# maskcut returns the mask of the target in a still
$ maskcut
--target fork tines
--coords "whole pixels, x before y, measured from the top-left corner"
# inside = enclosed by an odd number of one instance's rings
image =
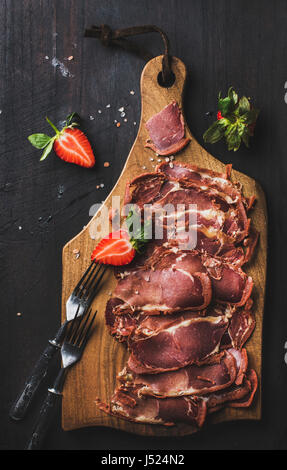
[[[75,296],[83,301],[88,301],[88,299],[92,299],[103,276],[106,270],[107,266],[93,262],[92,262],[76,286],[73,292]]]
[[[97,313],[97,309],[91,317],[92,308],[90,308],[86,314],[78,317],[79,310],[79,306],[76,313],[76,314],[70,325],[65,341],[65,342],[80,348],[84,348],[89,338],[89,335]]]

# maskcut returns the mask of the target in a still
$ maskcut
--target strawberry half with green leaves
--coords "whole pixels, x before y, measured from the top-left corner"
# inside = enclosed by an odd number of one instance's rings
[[[96,247],[92,254],[91,259],[101,264],[108,264],[112,265],[117,266],[128,264],[132,261],[136,254],[136,250],[133,244],[130,239],[128,232],[124,230],[120,230],[111,233],[106,237],[101,240]]]
[[[144,227],[140,226],[138,230],[135,230],[135,234],[131,235],[133,226],[135,219],[133,218],[134,212],[131,210],[128,215],[126,220],[127,230],[120,230],[112,232],[98,243],[92,254],[91,259],[102,264],[108,264],[118,266],[129,264],[134,258],[137,253],[142,253],[145,245],[148,240],[147,233],[147,229],[151,222],[146,222]]]
[[[250,136],[253,136],[255,124],[259,113],[259,109],[254,109],[250,103],[249,99],[244,96],[240,99],[232,87],[230,87],[228,91],[228,97],[222,98],[220,92],[218,99],[218,106],[217,121],[215,121],[203,135],[204,141],[207,143],[213,143],[217,142],[223,138],[225,138],[228,146],[228,150],[238,151],[242,141],[249,148],[249,140]]]
[[[73,121],[76,113],[72,113],[67,119],[64,127],[59,131],[53,123],[46,117],[47,121],[55,131],[55,136],[51,137],[45,134],[38,133],[30,135],[28,139],[35,148],[44,149],[44,151],[41,157],[40,161],[44,160],[53,149],[58,156],[58,157],[67,162],[76,164],[88,168],[94,167],[95,162],[95,158],[90,144],[87,138],[83,132],[74,126],[80,125],[75,121]]]

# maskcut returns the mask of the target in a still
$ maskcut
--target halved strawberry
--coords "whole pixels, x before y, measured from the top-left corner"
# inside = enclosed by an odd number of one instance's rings
[[[47,117],[46,120],[56,132],[55,136],[51,137],[45,134],[34,134],[29,136],[28,139],[35,148],[45,149],[40,160],[40,161],[44,160],[53,148],[56,154],[63,160],[67,162],[76,164],[88,168],[93,167],[95,163],[95,158],[90,144],[84,133],[80,130],[73,127],[79,124],[72,121],[76,113],[72,113],[66,120],[66,124],[60,132],[51,121]]]
[[[91,146],[86,136],[81,130],[72,128],[66,128],[55,141],[53,148],[57,155],[62,159],[70,163],[72,163],[89,168],[95,165],[95,160]]]
[[[98,244],[92,254],[91,259],[102,264],[108,264],[118,266],[128,264],[132,261],[135,256],[136,252],[133,241],[131,240],[127,231],[123,230],[121,230],[114,232],[110,233],[108,236],[103,238]]]
[[[92,254],[91,259],[102,264],[108,264],[118,266],[129,264],[133,259],[137,253],[142,253],[150,235],[147,229],[151,227],[151,220],[145,221],[144,225],[139,224],[141,215],[137,211],[132,208],[124,221],[128,229],[122,229],[112,232],[101,240],[96,247]]]

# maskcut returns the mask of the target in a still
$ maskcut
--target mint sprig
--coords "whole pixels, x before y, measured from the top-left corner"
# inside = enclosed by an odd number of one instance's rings
[[[134,248],[139,254],[143,253],[146,245],[149,240],[149,228],[151,224],[151,220],[148,220],[142,225],[140,221],[141,219],[141,214],[135,209],[131,209],[128,214],[125,221],[129,235],[130,235],[130,241]],[[137,219],[137,226],[139,223],[139,227],[135,231],[133,225],[135,216]]]
[[[249,145],[249,140],[250,136],[253,136],[255,124],[260,110],[252,108],[249,99],[244,96],[239,99],[237,94],[234,89],[230,86],[227,96],[223,98],[220,92],[218,98],[218,108],[217,121],[214,122],[204,134],[203,138],[206,143],[215,143],[225,137],[228,149],[229,150],[237,151],[243,141],[247,148]]]

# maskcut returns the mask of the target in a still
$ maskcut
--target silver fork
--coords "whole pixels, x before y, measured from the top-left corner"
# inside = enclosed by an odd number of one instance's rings
[[[12,419],[17,420],[23,419],[40,385],[47,373],[50,364],[56,352],[60,349],[66,333],[67,327],[70,321],[74,319],[75,315],[79,317],[85,314],[90,306],[94,298],[101,280],[106,270],[106,266],[92,262],[85,272],[68,299],[66,303],[66,320],[59,329],[53,339],[49,340],[47,346],[42,353],[36,363],[30,375],[26,381],[23,388],[11,408],[9,414]]]
[[[68,329],[66,337],[61,348],[62,367],[57,376],[52,388],[48,389],[48,393],[40,411],[39,416],[27,446],[27,450],[39,450],[46,436],[53,419],[54,413],[57,406],[61,400],[62,393],[67,371],[81,359],[83,353],[89,338],[92,325],[96,316],[97,310],[91,317],[91,308],[85,316],[78,317],[80,314],[80,307],[79,305],[75,315]]]

